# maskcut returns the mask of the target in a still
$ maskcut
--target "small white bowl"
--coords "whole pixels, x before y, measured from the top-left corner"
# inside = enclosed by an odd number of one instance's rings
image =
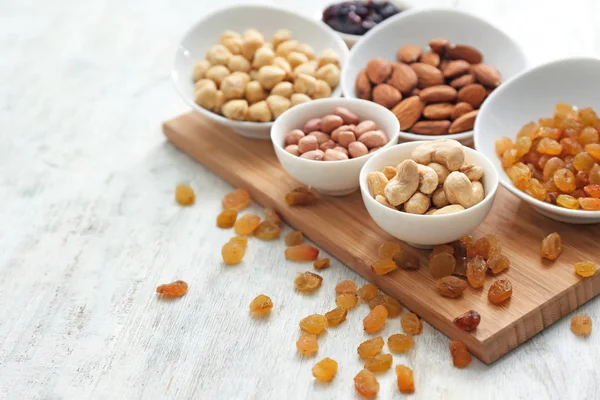
[[[495,152],[495,140],[505,135],[514,141],[518,132],[523,125],[531,121],[536,121],[540,118],[551,117],[558,102],[565,102],[581,108],[590,107],[600,113],[600,60],[593,58],[573,58],[548,63],[530,70],[502,84],[485,102],[476,121],[474,138],[476,149],[488,157],[499,173],[501,184],[519,198],[535,207],[536,211],[555,220],[577,224],[600,223],[600,211],[571,210],[540,201],[515,187],[502,168],[500,159]]]
[[[337,31],[332,28],[330,28],[340,36],[344,41],[348,47],[348,48],[352,48],[364,35],[357,35],[349,34]],[[406,1],[400,0],[388,0],[392,3],[399,9],[401,13],[413,7],[412,5]],[[323,12],[328,6],[342,2],[340,1],[330,1],[320,10],[318,12],[316,16],[318,20],[322,21]]]
[[[326,195],[341,196],[351,193],[357,190],[360,185],[358,180],[361,168],[369,159],[397,143],[399,124],[393,113],[378,104],[358,99],[349,99],[343,98],[333,99],[318,99],[317,100],[301,104],[286,111],[274,122],[271,132],[271,137],[278,159],[289,174],[300,182],[315,189]],[[320,161],[308,160],[288,153],[284,148],[284,137],[286,133],[294,129],[301,129],[306,121],[313,118],[319,118],[332,113],[336,107],[344,107],[355,113],[362,120],[371,120],[375,122],[378,128],[388,136],[389,141],[382,149],[364,156],[342,161]]]
[[[484,62],[498,68],[503,81],[526,69],[527,61],[524,53],[516,42],[500,30],[482,19],[460,11],[448,9],[413,9],[401,13],[384,21],[372,29],[351,49],[345,69],[342,71],[341,84],[344,97],[356,98],[355,89],[355,79],[371,58],[382,57],[390,61],[397,61],[396,52],[402,45],[415,44],[427,48],[430,41],[436,38],[445,38],[454,43],[471,45],[482,52]],[[424,140],[453,139],[465,144],[472,144],[473,131],[454,134],[431,136],[401,131],[400,138],[405,141]]]
[[[194,84],[191,77],[194,64],[199,61],[205,59],[205,54],[208,48],[219,43],[220,35],[226,30],[233,30],[241,33],[248,29],[257,29],[265,36],[265,40],[270,40],[275,32],[280,29],[287,29],[291,31],[293,38],[312,46],[317,53],[329,47],[338,53],[343,67],[348,51],[347,47],[338,35],[325,24],[282,9],[266,5],[236,5],[209,14],[192,26],[181,40],[176,51],[174,63],[171,73],[171,78],[176,90],[184,100],[196,111],[230,128],[240,135],[251,138],[268,139],[272,122],[262,123],[231,120],[203,108],[196,104],[194,100]],[[332,97],[339,97],[342,91],[339,84],[332,92]]]
[[[422,215],[412,214],[391,209],[377,202],[370,194],[367,182],[367,173],[374,171],[380,171],[387,166],[393,166],[410,157],[413,150],[425,141],[418,142],[406,142],[377,153],[365,164],[360,173],[360,185],[363,201],[370,215],[379,227],[396,238],[418,248],[429,248],[435,245],[449,243],[471,233],[486,217],[492,208],[498,185],[498,175],[494,167],[488,158],[468,147],[464,147],[465,162],[478,165],[485,171],[482,180],[485,192],[485,197],[481,202],[470,208],[456,213],[444,215]]]

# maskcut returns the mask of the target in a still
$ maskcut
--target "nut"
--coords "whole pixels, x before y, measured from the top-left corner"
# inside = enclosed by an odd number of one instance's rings
[[[318,145],[317,138],[313,136],[305,136],[298,141],[298,150],[300,154],[313,150],[317,150],[318,149]]]
[[[208,61],[213,65],[221,65],[226,66],[232,54],[226,47],[220,44],[218,44],[210,47],[207,51],[205,56]]]
[[[319,145],[319,149],[325,152],[325,151],[329,149],[333,149],[338,145],[332,140],[330,139],[325,142]]]
[[[447,139],[443,139],[424,143],[416,147],[412,152],[411,157],[415,162],[426,165],[432,162],[435,162],[441,164],[451,171],[457,171],[464,163],[464,153],[461,144],[455,140]]]
[[[365,133],[371,131],[377,130],[377,126],[375,122],[370,120],[364,120],[357,125],[355,129],[355,133],[357,138],[358,138]]]
[[[372,149],[381,146],[385,145],[388,141],[387,136],[380,130],[373,131],[367,132],[361,135],[358,139],[358,141],[364,144],[367,148]],[[340,136],[341,138],[341,133]]]
[[[474,110],[463,115],[453,121],[449,129],[449,133],[458,133],[467,131],[472,130],[474,126],[475,120],[478,114],[478,110]]]
[[[284,79],[291,79],[292,75],[292,69],[290,65],[285,58],[281,57],[275,57],[272,63],[272,65],[280,68],[285,71],[286,74]]]
[[[474,74],[478,82],[490,88],[495,88],[500,85],[501,81],[500,74],[497,69],[489,65],[483,64],[477,64],[473,65],[471,70]]]
[[[341,64],[340,61],[340,57],[334,50],[329,48],[322,51],[318,58],[319,66],[321,67],[328,64],[332,64],[337,66],[338,68]]]
[[[358,141],[354,141],[354,142],[349,143],[348,148],[349,155],[353,158],[354,158],[360,157],[369,153],[368,148],[362,143]]]
[[[315,76],[318,80],[319,79],[326,81],[331,88],[336,87],[339,83],[341,74],[339,68],[334,64],[330,63],[323,66],[318,69]]]
[[[356,96],[361,99],[367,100],[371,100],[371,84],[366,72],[366,69],[362,69],[357,76],[355,83],[355,88]]]
[[[234,55],[241,55],[243,42],[240,36],[236,36],[238,37],[221,37],[221,39],[220,43],[224,46]]]
[[[421,116],[425,106],[425,103],[421,100],[419,96],[413,96],[403,100],[394,107],[391,111],[396,116],[400,123],[400,129],[406,131],[412,127],[415,123]]]
[[[246,72],[250,72],[251,68],[250,62],[247,59],[240,55],[233,55],[229,60],[227,66],[231,72],[237,71]]]
[[[459,102],[455,106],[450,119],[454,120],[467,113],[471,111],[473,111],[473,105],[472,107],[469,103],[463,102]]]
[[[483,175],[483,170],[484,169],[479,166],[472,164],[462,166],[458,171],[464,173],[471,182],[479,181],[482,177]]]
[[[331,88],[327,82],[323,80],[319,79],[317,79],[315,83],[315,86],[312,93],[312,98],[315,99],[326,98],[331,96]]]
[[[327,161],[335,161],[348,160],[348,156],[345,153],[337,151],[332,149],[329,149],[325,151],[324,160]]]
[[[472,182],[472,192],[471,203],[470,207],[471,207],[477,204],[483,200],[485,196],[485,192],[482,183],[478,181],[474,182]]]
[[[389,109],[395,106],[401,100],[402,96],[400,92],[396,88],[391,85],[387,84],[379,84],[374,88],[372,93],[373,101]]]
[[[267,122],[271,121],[272,117],[271,112],[268,105],[266,101],[260,101],[253,104],[248,108],[247,121],[263,122]]]
[[[355,133],[355,126],[353,125],[343,125],[331,132],[331,138],[335,141],[339,140],[338,139],[339,134],[344,131],[349,131],[353,133]]]
[[[281,42],[276,48],[276,55],[280,57],[287,58],[287,57],[291,52],[296,51],[300,43],[296,40],[286,40],[288,41]]]
[[[438,209],[434,207],[432,207],[423,215],[433,215],[437,210],[438,212]]]
[[[213,112],[218,113],[222,113],[222,107],[225,103],[227,101],[225,97],[225,96],[221,90],[218,90],[216,94],[216,101],[215,105],[212,109]]]
[[[421,193],[425,194],[429,194],[433,193],[436,189],[438,185],[438,177],[436,172],[431,168],[422,164],[418,164],[419,180],[419,185],[418,189]]]
[[[456,204],[458,205],[452,205],[446,206],[432,213],[434,214],[431,215],[443,215],[455,213],[461,211],[465,209],[463,206]]]
[[[347,125],[352,124],[357,124],[359,123],[359,119],[357,115],[346,108],[344,107],[336,107],[334,111],[334,114],[340,116],[345,124]]]
[[[271,65],[275,57],[273,50],[267,47],[261,47],[255,52],[252,63],[252,68],[259,69],[264,66]]]
[[[293,85],[291,82],[283,81],[278,83],[272,88],[272,89],[270,93],[272,95],[279,95],[284,97],[289,98],[292,96],[293,92]]]
[[[244,32],[242,42],[242,54],[246,59],[251,60],[258,49],[264,45],[264,37],[256,30],[252,29]]]
[[[419,88],[423,88],[444,84],[444,78],[442,72],[437,68],[428,64],[422,63],[414,63],[409,66],[415,71],[417,75]]]
[[[285,151],[295,156],[299,156],[300,154],[298,150],[298,146],[296,145],[289,145],[285,147]]]
[[[235,99],[237,100],[231,100],[222,105],[222,113],[225,117],[233,120],[237,120],[242,121],[246,120],[248,111],[248,102],[245,100],[241,100]]]
[[[304,74],[299,74],[294,83],[294,90],[298,93],[302,93],[311,96],[315,88],[317,80],[312,76]]]
[[[339,151],[347,155],[349,155],[348,150],[346,148],[339,146],[337,146],[332,149],[338,151]]]
[[[272,89],[275,85],[283,80],[286,74],[284,70],[278,67],[270,65],[267,65],[260,68],[258,72],[258,76],[257,80],[259,81],[263,88],[268,89]]]
[[[445,53],[446,49],[449,45],[450,44],[448,40],[444,39],[434,39],[429,42],[429,46],[433,52],[438,53],[436,54],[442,55]]]
[[[470,181],[465,174],[454,170],[446,179],[443,186],[448,201],[452,204],[459,204],[465,208],[468,208],[473,205],[473,189]]]
[[[419,183],[419,175],[417,163],[412,160],[408,159],[401,162],[397,167],[397,173],[395,177],[389,181],[384,190],[386,199],[394,206],[397,206],[402,204],[409,200],[417,190]]]
[[[316,149],[317,150],[312,150],[301,154],[300,157],[306,159],[310,160],[319,161],[323,160],[325,155],[323,151]]]
[[[375,198],[376,201],[385,206],[394,210],[396,210],[387,200],[384,195],[377,195]]]
[[[317,140],[317,142],[319,146],[324,143],[330,140],[330,136],[327,134],[323,132],[319,131],[314,131],[310,133],[309,132],[308,136],[314,136]]]
[[[432,103],[453,101],[457,95],[457,91],[453,87],[446,85],[437,85],[435,86],[431,86],[421,90],[418,96],[424,101]]]
[[[391,166],[385,166],[382,171],[385,176],[389,179],[391,179],[396,175],[397,171],[395,167]]]
[[[374,197],[381,195],[384,195],[385,188],[389,181],[388,180],[383,173],[378,171],[377,171],[367,173],[367,183],[370,194]]]
[[[286,133],[284,137],[284,141],[285,145],[290,145],[292,144],[297,145],[300,139],[301,139],[306,136],[305,135],[303,131],[299,129],[295,129]]]
[[[465,74],[469,71],[470,65],[467,61],[461,60],[455,60],[447,63],[442,71],[445,78],[454,78]]]
[[[397,59],[402,62],[407,63],[412,63],[417,61],[422,54],[422,50],[420,46],[416,45],[406,45],[402,47],[397,51]]]
[[[349,144],[356,141],[356,138],[353,132],[347,131],[341,131],[337,136],[337,141],[340,146],[347,148]]]
[[[282,96],[276,95],[271,95],[267,97],[266,101],[273,115],[274,120],[280,116],[280,115],[291,107],[291,103],[290,100]]]
[[[244,98],[245,88],[246,83],[244,81],[240,76],[229,75],[222,80],[220,87],[224,95],[227,100],[232,99],[240,99]]]
[[[343,119],[337,115],[331,114],[325,116],[321,118],[320,123],[320,129],[322,132],[329,133],[343,125]]]
[[[321,128],[322,118],[312,118],[305,122],[304,126],[303,127],[303,132],[307,134],[311,132],[320,130]]]
[[[432,195],[432,201],[434,205],[438,208],[441,208],[446,206],[450,204],[449,203],[445,193],[443,187],[442,187],[435,190]]]
[[[205,85],[195,92],[195,102],[202,107],[209,110],[214,108],[217,103],[217,91],[216,87],[208,84]]]
[[[430,52],[422,55],[420,59],[420,62],[431,65],[435,67],[438,67],[440,63],[440,55],[434,52]]]
[[[209,86],[217,90],[216,84],[212,80],[208,79],[201,79],[197,81],[196,81],[194,85],[194,91],[196,92],[200,90],[202,88],[206,86]]]
[[[309,75],[315,78],[317,69],[317,64],[314,62],[307,62],[294,67],[292,75],[295,79],[296,78],[301,74]]]
[[[303,53],[302,53],[295,51],[291,51],[287,56],[287,60],[292,68],[294,68],[299,65],[306,63],[309,61],[307,56]]]
[[[309,45],[305,43],[301,43],[296,47],[296,51],[300,52],[304,54],[308,57],[309,60],[313,60],[316,58],[316,54],[313,48]]]
[[[455,89],[459,89],[470,84],[476,83],[476,80],[474,74],[469,73],[464,75],[463,75],[454,79],[450,82],[450,86],[454,87]]]
[[[476,49],[472,47],[467,45],[455,44],[450,44],[446,50],[446,54],[448,58],[458,60],[464,60],[472,64],[476,64],[481,63],[483,57],[481,53]]]
[[[455,108],[454,104],[448,103],[439,103],[435,104],[431,104],[425,107],[423,111],[423,117],[433,120],[442,120],[449,119],[453,113]]]
[[[431,163],[427,164],[427,166],[433,169],[436,173],[438,177],[439,183],[440,184],[444,184],[445,180],[450,173],[450,172],[445,166],[438,163]]]
[[[285,29],[280,29],[274,33],[272,40],[272,44],[274,49],[278,49],[276,48],[282,43],[286,41],[291,40],[292,36],[292,34],[289,30]]]
[[[447,134],[451,125],[451,122],[447,120],[435,120],[430,121],[420,121],[414,124],[411,130],[411,132],[419,134],[428,135],[440,135]]]
[[[249,82],[250,82],[251,79],[248,73],[239,71],[234,71],[236,72],[232,72],[230,76],[238,77],[241,79],[242,79],[244,86]]]
[[[373,58],[367,63],[366,72],[367,76],[372,83],[377,84],[383,83],[391,75],[392,69],[392,65],[386,60],[382,58]]]
[[[305,94],[299,93],[293,93],[290,98],[292,106],[307,102],[311,100],[311,98]]]
[[[192,78],[193,76],[193,81],[196,82],[201,79],[205,78],[205,76],[206,72],[211,65],[209,61],[207,60],[202,60],[195,64],[193,69]]]
[[[410,94],[411,91],[417,86],[418,82],[418,78],[416,72],[409,65],[402,63],[393,63],[392,66],[392,73],[388,81],[389,85],[390,84],[400,91],[404,95]]]
[[[228,68],[223,65],[213,65],[206,71],[205,78],[213,80],[218,86],[222,83],[221,82],[226,76],[230,75],[230,72]]]
[[[480,84],[470,84],[465,86],[458,91],[458,102],[464,102],[469,103],[473,108],[477,109],[482,104],[484,100],[487,95],[485,88]]]
[[[430,198],[424,194],[419,192],[417,192],[404,204],[404,208],[405,212],[415,214],[423,214],[429,209],[430,205]]]
[[[245,97],[249,104],[253,104],[260,101],[267,99],[267,94],[261,85],[258,81],[251,81],[246,84]]]

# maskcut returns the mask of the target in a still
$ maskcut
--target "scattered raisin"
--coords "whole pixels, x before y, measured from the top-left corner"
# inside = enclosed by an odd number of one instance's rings
[[[394,261],[390,258],[386,258],[388,259],[384,259],[377,261],[373,264],[371,266],[376,275],[385,275],[397,269],[398,267]]]
[[[373,333],[377,332],[381,330],[385,324],[386,319],[388,315],[388,312],[385,306],[379,305],[372,309],[368,315],[364,318],[363,322],[364,330],[368,333]]]
[[[583,262],[579,262],[574,264],[575,271],[579,276],[584,277],[588,277],[592,276],[596,273],[597,267],[598,266],[594,263],[589,261],[585,261]]]
[[[467,246],[467,258],[473,258],[480,255],[483,259],[487,259],[489,254],[490,248],[490,243],[487,237],[483,237],[473,242]]]
[[[285,236],[285,245],[289,247],[298,245],[302,243],[303,241],[303,236],[302,232],[298,231],[292,231]]]
[[[225,210],[218,215],[216,223],[219,228],[227,229],[233,227],[236,221],[237,217],[237,211],[229,209]]]
[[[510,260],[507,256],[500,254],[489,257],[487,262],[487,266],[490,271],[495,274],[498,274],[503,271],[510,267]]]
[[[480,314],[474,310],[470,310],[458,317],[453,320],[454,325],[460,329],[468,332],[476,329],[480,322],[481,318]]]
[[[402,249],[393,256],[393,259],[400,269],[418,269],[420,266],[419,258],[414,254],[408,252]]]
[[[388,339],[388,348],[393,352],[404,353],[408,351],[414,347],[414,341],[412,337],[408,335],[402,334],[392,334]]]
[[[265,220],[270,222],[275,225],[280,226],[281,224],[281,218],[277,212],[273,209],[271,208],[267,208],[264,210],[265,214]]]
[[[363,301],[368,302],[374,298],[378,293],[378,288],[374,285],[370,283],[369,282],[356,291],[358,295]]]
[[[240,245],[244,248],[244,250],[246,249],[247,245],[248,238],[245,236],[235,236],[229,240],[229,242],[236,243]]]
[[[387,370],[391,368],[393,362],[393,358],[391,354],[378,354],[368,359],[367,359],[364,365],[364,368],[369,370],[372,372],[382,372]]]
[[[343,308],[338,307],[326,313],[325,315],[327,319],[328,323],[328,327],[332,327],[336,326],[345,321],[347,316],[348,310]]]
[[[432,257],[438,254],[443,253],[447,253],[453,256],[455,252],[455,248],[453,246],[446,244],[441,244],[443,245],[438,245],[434,246],[434,247],[429,255],[429,257],[430,261]]]
[[[449,348],[452,358],[454,366],[458,368],[464,368],[471,362],[472,358],[466,347],[462,341],[454,340],[449,343]]]
[[[485,281],[485,276],[487,268],[485,259],[482,256],[478,255],[471,259],[467,263],[467,268],[466,272],[467,276],[467,280],[472,287],[477,288],[482,287]]]
[[[397,377],[397,384],[398,388],[401,393],[406,394],[413,393],[415,390],[415,388],[412,370],[405,365],[401,364],[397,365],[395,369]]]
[[[352,309],[356,306],[358,302],[358,298],[356,294],[351,294],[347,293],[349,294],[340,294],[336,296],[335,302],[338,308],[339,307],[348,310]]]
[[[512,285],[509,280],[501,279],[493,282],[489,289],[488,294],[488,299],[491,303],[495,304],[499,304],[509,299],[512,295]]]
[[[317,314],[313,314],[306,317],[301,320],[299,325],[302,330],[308,333],[317,334],[317,335],[322,333],[326,330],[327,326],[327,318],[323,315]]]
[[[369,302],[369,307],[372,309],[379,305],[383,305],[387,309],[388,313],[388,318],[394,318],[400,315],[403,309],[401,303],[396,299],[390,296],[379,294],[372,298]]]
[[[318,380],[322,382],[328,382],[334,379],[334,378],[337,373],[338,368],[338,364],[336,361],[329,358],[324,358],[324,359],[316,363],[312,369],[312,373],[314,377]]]
[[[414,336],[421,334],[423,326],[421,321],[417,315],[413,313],[405,313],[401,318],[401,326],[404,331],[408,334]]]
[[[377,396],[379,389],[379,384],[377,380],[375,375],[370,371],[366,369],[362,369],[354,378],[354,383],[356,391],[361,395],[366,398],[373,398]]]
[[[338,283],[335,288],[336,293],[341,294],[355,294],[357,290],[357,286],[353,281],[349,280],[343,280]]]
[[[240,263],[244,257],[245,253],[246,246],[234,238],[228,242],[224,244],[221,251],[223,260],[225,264],[230,265],[236,265]]]
[[[467,288],[467,284],[464,280],[454,276],[448,276],[444,277],[436,282],[436,286],[439,293],[443,296],[451,298],[456,298],[460,296]]]
[[[357,351],[361,358],[366,359],[371,357],[379,353],[382,349],[384,345],[383,337],[379,336],[374,338],[367,340],[363,342],[358,346]]]
[[[318,198],[315,193],[303,187],[295,188],[291,193],[286,194],[285,199],[286,203],[291,206],[302,206],[311,205],[317,202]]]
[[[309,271],[302,273],[298,274],[294,280],[294,285],[296,289],[300,292],[305,293],[309,293],[314,291],[320,287],[323,279],[322,277]]]
[[[231,209],[239,211],[249,206],[250,199],[250,195],[248,191],[241,189],[237,189],[232,192],[228,193],[222,200],[222,207],[225,209]]]
[[[452,274],[456,266],[456,261],[455,257],[451,254],[444,252],[436,254],[430,258],[429,267],[430,273],[434,279],[439,279],[443,277],[448,276]]]
[[[296,345],[298,352],[305,356],[309,356],[316,353],[318,350],[318,346],[317,335],[303,332],[300,336],[296,343]]]
[[[265,220],[259,224],[257,228],[253,232],[255,236],[259,239],[264,240],[274,240],[279,238],[280,234],[280,226],[272,222]]]
[[[190,186],[186,185],[177,185],[176,190],[175,196],[177,203],[183,206],[188,206],[194,204],[195,200],[195,194],[193,190]]]
[[[562,249],[561,238],[558,233],[555,232],[550,234],[542,240],[540,253],[541,257],[551,260],[556,260],[560,254]]]
[[[271,300],[268,296],[262,294],[255,297],[252,301],[249,306],[250,312],[258,316],[265,315],[269,313],[273,307],[273,304]]]
[[[392,259],[395,254],[399,251],[401,250],[401,246],[397,243],[393,242],[384,242],[379,246],[378,251],[378,256],[380,260],[388,259]]]
[[[592,321],[590,317],[585,313],[581,313],[576,315],[572,317],[570,326],[573,333],[578,336],[587,336],[591,334],[592,328]]]
[[[313,261],[317,259],[319,253],[318,249],[312,246],[305,244],[298,244],[300,245],[291,246],[287,248],[284,252],[286,259],[293,261]]]
[[[156,292],[164,296],[169,296],[180,297],[186,294],[188,290],[188,284],[184,281],[178,280],[171,283],[159,285],[156,289]]]
[[[322,258],[324,259],[319,259],[314,261],[313,265],[315,269],[320,270],[328,268],[330,265],[330,258]]]
[[[236,221],[234,227],[235,233],[238,235],[242,235],[246,236],[251,235],[260,224],[260,216],[253,214],[245,214]]]

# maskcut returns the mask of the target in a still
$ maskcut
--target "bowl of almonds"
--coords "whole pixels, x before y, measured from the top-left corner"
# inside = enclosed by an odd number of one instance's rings
[[[387,20],[376,26],[358,43],[351,49],[346,67],[342,73],[342,88],[344,96],[373,101],[391,110],[400,122],[400,139],[407,140],[455,139],[465,144],[472,143],[474,125],[479,109],[486,99],[503,81],[526,69],[527,62],[524,54],[516,42],[494,26],[472,15],[450,9],[427,9],[423,10],[409,10]]]

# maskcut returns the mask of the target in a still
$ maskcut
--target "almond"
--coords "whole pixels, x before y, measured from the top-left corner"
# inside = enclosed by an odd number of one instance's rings
[[[423,54],[420,59],[420,62],[431,65],[435,67],[438,67],[440,63],[440,58],[439,54],[433,52],[430,52]]]
[[[367,76],[372,83],[377,84],[383,83],[391,74],[392,70],[392,65],[386,60],[382,58],[372,58],[367,64],[366,68],[366,72]]]
[[[488,87],[493,88],[497,87],[501,83],[501,79],[500,74],[497,69],[489,65],[485,64],[477,64],[472,66],[472,70],[478,82]]]
[[[471,73],[470,73],[463,75],[452,80],[450,83],[451,86],[457,89],[459,89],[469,84],[476,83],[475,75]]]
[[[391,85],[387,84],[379,84],[374,88],[372,93],[373,97],[373,101],[389,109],[395,106],[401,100],[402,96],[400,92],[396,88]]]
[[[478,109],[465,114],[453,121],[449,129],[449,133],[458,133],[467,131],[473,129],[476,117],[478,113]]]
[[[412,127],[411,132],[419,134],[428,135],[438,135],[447,134],[451,125],[451,122],[447,120],[441,120],[439,121],[419,121]]]
[[[422,89],[416,88],[415,88],[410,92],[410,96],[418,96],[421,90]]]
[[[454,107],[454,109],[451,116],[451,119],[454,120],[467,113],[473,111],[473,107],[469,103],[463,102],[458,102]]]
[[[455,109],[455,105],[448,103],[438,103],[436,104],[432,104],[425,107],[423,112],[423,116],[428,119],[435,120],[442,120],[449,119],[452,115]],[[465,103],[461,103],[464,104],[469,104]]]
[[[461,60],[453,60],[448,63],[442,71],[445,78],[453,78],[464,74],[469,71],[470,65],[467,61]]]
[[[440,38],[429,41],[429,46],[433,52],[437,53],[437,54],[441,55],[445,53],[446,49],[449,45],[449,41],[445,39]]]
[[[398,119],[400,123],[400,129],[404,131],[408,131],[415,123],[419,119],[422,114],[425,104],[420,98],[419,96],[413,96],[403,100],[399,103],[391,110],[395,115]]]
[[[408,63],[412,63],[417,61],[422,54],[422,50],[420,46],[414,45],[406,45],[402,47],[397,51],[397,57],[400,62]]]
[[[416,72],[412,68],[406,64],[402,63],[394,63],[392,66],[392,73],[388,83],[395,87],[397,89],[403,94],[408,94],[411,90],[417,86],[418,80]]]
[[[457,96],[457,91],[453,87],[446,85],[438,85],[434,86],[428,87],[420,91],[419,96],[422,100],[432,103],[453,101]]]
[[[420,63],[414,63],[409,66],[416,72],[418,80],[418,86],[421,88],[438,85],[444,85],[444,78],[442,73],[439,69],[428,64]]]
[[[479,84],[469,84],[462,88],[458,92],[458,99],[460,102],[464,102],[468,103],[476,109],[481,105],[487,95],[485,88]]]
[[[355,84],[355,88],[356,96],[361,99],[367,100],[371,100],[371,84],[369,79],[366,73],[366,69],[362,69],[359,73],[356,79]]]
[[[482,54],[476,49],[472,47],[467,45],[455,44],[450,44],[446,49],[446,56],[451,59],[458,60],[464,60],[472,64],[476,64],[481,63],[482,59]]]

